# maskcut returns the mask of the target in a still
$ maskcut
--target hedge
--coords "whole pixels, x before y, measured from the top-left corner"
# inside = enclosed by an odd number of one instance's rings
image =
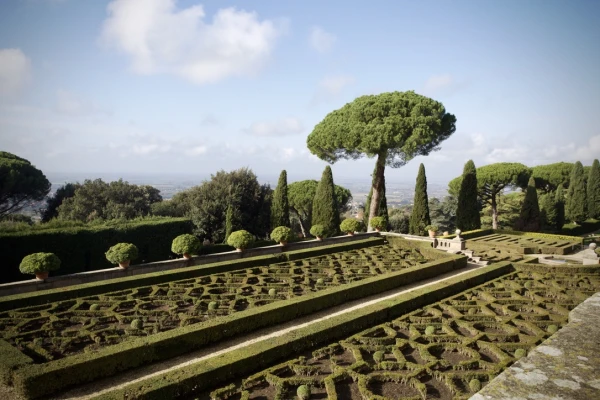
[[[175,357],[226,338],[282,323],[327,308],[396,288],[403,285],[429,278],[466,266],[466,256],[449,255],[447,259],[431,262],[382,276],[378,276],[292,299],[280,301],[256,308],[249,309],[200,324],[190,325],[172,330],[114,345],[94,352],[79,354],[43,364],[26,365],[13,371],[13,385],[17,391],[27,397],[33,398],[45,395],[67,387],[90,381],[145,364]],[[0,350],[0,360],[4,357]]]
[[[18,267],[22,259],[29,254],[39,252],[50,252],[56,254],[61,261],[61,269],[55,274],[64,275],[113,267],[105,257],[105,252],[112,246],[120,242],[133,243],[138,247],[139,251],[138,263],[166,260],[171,256],[170,250],[172,241],[175,237],[192,231],[192,224],[190,220],[183,218],[169,218],[160,220],[136,221],[116,226],[77,227],[56,229],[23,231],[7,233],[0,233],[0,250],[3,260],[2,272],[0,276],[0,283],[4,283],[32,279],[26,275],[21,274]]]
[[[388,300],[328,319],[268,340],[264,340],[236,350],[163,373],[92,398],[96,400],[154,400],[175,398],[192,393],[198,393],[253,372],[289,357],[335,340],[341,339],[377,324],[389,321],[414,310],[482,284],[490,280],[514,271],[510,263],[504,262],[481,268],[424,288],[416,289]]]
[[[561,231],[562,234],[575,236],[582,235],[594,232],[600,229],[600,220],[589,220],[584,222],[580,225],[572,226],[571,224],[567,225],[564,225]]]
[[[494,233],[501,234],[507,234],[511,235],[529,237],[543,239],[558,240],[574,242],[579,244],[583,244],[583,238],[576,236],[572,236],[552,234],[543,233],[535,232],[527,232],[507,230],[498,230]]]

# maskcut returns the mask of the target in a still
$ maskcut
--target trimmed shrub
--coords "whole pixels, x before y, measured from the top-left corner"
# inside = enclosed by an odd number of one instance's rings
[[[192,254],[196,254],[199,252],[201,245],[200,240],[196,236],[189,234],[184,234],[176,237],[172,242],[171,251],[176,254],[185,254],[183,253]]]
[[[240,230],[232,233],[227,240],[227,244],[236,248],[237,249],[244,249],[248,248],[248,246],[254,242],[254,236],[245,230]]]
[[[357,220],[353,218],[346,218],[340,225],[340,230],[343,232],[352,233],[356,231],[360,230],[361,225],[360,221]]]
[[[272,288],[268,291],[269,296],[273,297],[276,296],[277,292],[276,289]]]
[[[557,332],[558,330],[558,326],[553,324],[547,327],[547,332],[551,334],[553,334]]]
[[[300,400],[306,400],[310,399],[311,393],[310,387],[307,385],[302,385],[298,387],[297,391],[297,395]]]
[[[384,360],[384,356],[386,354],[382,351],[377,351],[373,354],[373,358],[376,363],[380,363]]]
[[[326,237],[326,235],[325,228],[320,224],[315,224],[317,225],[313,225],[310,229],[310,234],[316,237]]]
[[[473,379],[469,382],[469,386],[472,392],[475,393],[480,391],[481,389],[481,382],[477,379]]]
[[[426,327],[425,332],[426,335],[431,335],[435,333],[435,327],[430,325]]]
[[[118,264],[124,262],[128,260],[135,260],[138,256],[138,248],[134,245],[130,243],[119,243],[109,248],[109,249],[105,254],[107,260],[113,264]]]
[[[132,329],[139,330],[143,328],[143,324],[141,320],[137,319],[133,319],[130,325]]]
[[[35,275],[36,273],[47,272],[57,270],[60,268],[61,261],[55,254],[51,253],[45,253],[41,252],[31,254],[23,258],[19,267],[20,272],[24,274],[28,274]]]
[[[277,226],[272,232],[270,236],[271,239],[277,242],[288,242],[292,237],[292,231],[289,227],[283,226]]]
[[[514,356],[515,358],[519,359],[525,356],[526,356],[527,353],[525,349],[520,348],[515,351]]]
[[[375,229],[383,230],[387,228],[387,224],[384,218],[380,216],[378,216],[370,219],[370,225]]]
[[[430,231],[437,232],[439,229],[440,228],[436,225],[427,225],[425,228],[426,231]]]
[[[317,279],[316,283],[318,284],[316,285],[322,285],[324,284],[324,280],[322,278],[318,278],[320,279]]]
[[[97,304],[91,304],[89,308],[90,311],[95,311],[99,309],[99,305]]]
[[[208,305],[208,310],[215,310],[219,307],[218,306],[217,302],[213,301],[211,301]]]

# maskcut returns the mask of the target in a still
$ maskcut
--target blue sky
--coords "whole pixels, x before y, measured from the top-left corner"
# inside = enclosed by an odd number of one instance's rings
[[[319,177],[326,163],[313,157],[306,147],[306,137],[324,116],[360,95],[412,90],[443,102],[447,110],[457,116],[457,131],[434,154],[416,158],[400,169],[386,169],[387,180],[414,181],[420,161],[425,164],[429,181],[443,183],[460,174],[465,161],[472,157],[477,166],[504,161],[518,161],[530,166],[558,161],[581,161],[588,166],[600,153],[600,129],[596,120],[600,106],[600,2],[594,1],[316,1],[66,0],[3,0],[0,4],[0,148],[26,158],[48,174],[55,172],[99,173],[136,174],[186,174],[204,177],[220,169],[252,168],[259,177],[273,177],[286,168],[290,181]],[[335,163],[333,177],[369,179],[374,159]]]

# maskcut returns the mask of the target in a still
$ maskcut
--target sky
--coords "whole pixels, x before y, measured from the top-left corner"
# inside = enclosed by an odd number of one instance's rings
[[[319,179],[326,163],[312,155],[306,146],[306,137],[327,114],[362,95],[411,90],[438,100],[457,118],[456,132],[430,155],[417,157],[399,169],[386,168],[386,181],[415,181],[419,164],[424,162],[429,182],[444,183],[461,174],[465,162],[472,158],[477,166],[498,162],[521,162],[530,166],[562,161],[581,161],[585,166],[600,156],[600,129],[597,120],[600,101],[600,1],[507,0],[501,1],[396,1],[156,0],[1,0],[0,5],[0,149],[25,158],[45,173],[79,173],[93,179],[103,172],[126,177],[132,174],[182,174],[204,178],[217,171],[249,167],[261,178],[270,179],[286,168],[289,180]],[[354,161],[339,161],[332,166],[335,179],[369,179],[375,160],[366,158]]]

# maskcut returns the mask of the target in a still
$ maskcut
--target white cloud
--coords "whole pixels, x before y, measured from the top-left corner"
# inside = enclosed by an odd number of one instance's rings
[[[207,146],[201,145],[197,146],[195,146],[188,148],[184,150],[184,154],[188,155],[189,156],[196,156],[205,154],[207,151]]]
[[[355,78],[350,75],[338,75],[327,77],[321,80],[319,84],[319,88],[327,94],[330,95],[337,95],[346,87],[353,84],[355,82]]]
[[[331,50],[337,39],[336,36],[326,31],[319,27],[312,27],[310,34],[310,43],[313,48],[317,51],[321,53],[325,53]]]
[[[197,84],[215,83],[231,76],[242,76],[255,74],[265,64],[273,50],[277,38],[285,29],[285,23],[272,20],[260,21],[256,13],[230,8],[218,9],[210,24],[204,21],[205,13],[202,5],[196,5],[180,10],[176,8],[176,0],[115,0],[108,5],[108,18],[104,21],[102,40],[106,43],[119,49],[131,58],[131,67],[134,72],[147,75],[162,73],[174,74]]]
[[[0,49],[0,95],[10,95],[19,91],[29,80],[31,73],[31,62],[20,49],[10,48],[12,49]]]
[[[300,134],[305,129],[299,119],[290,117],[291,118],[285,118],[281,120],[273,122],[260,122],[254,123],[248,128],[243,131],[255,136],[282,136]]]
[[[573,153],[577,159],[581,161],[585,164],[591,164],[594,158],[600,158],[600,135],[595,135],[597,136],[590,137],[587,144],[577,147]]]

